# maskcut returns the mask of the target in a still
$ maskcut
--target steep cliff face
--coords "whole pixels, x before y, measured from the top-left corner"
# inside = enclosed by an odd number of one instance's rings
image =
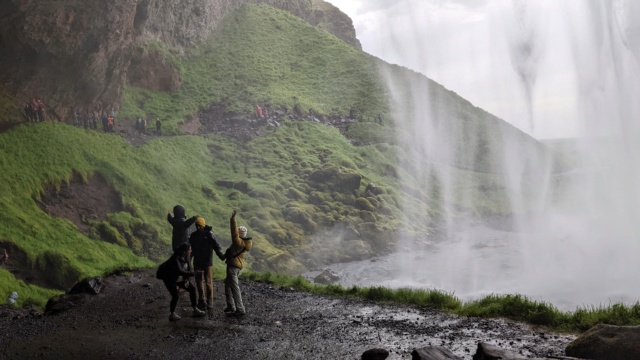
[[[126,0],[110,1],[86,0],[5,0],[0,8],[0,78],[4,91],[15,95],[18,101],[24,102],[32,97],[43,98],[47,104],[49,114],[62,119],[69,119],[68,114],[75,108],[108,109],[119,105],[123,88],[127,79],[135,85],[151,89],[175,91],[181,84],[179,72],[158,53],[147,51],[149,43],[161,42],[178,55],[200,44],[214,32],[225,14],[246,3],[265,3],[292,13],[335,34],[346,42],[359,48],[350,19],[336,9],[319,0],[287,0]],[[333,25],[334,15],[338,22]]]
[[[175,51],[181,51],[196,46],[210,36],[217,28],[222,18],[231,11],[246,4],[266,4],[291,13],[316,26],[320,26],[352,46],[361,49],[361,45],[357,39],[351,19],[334,6],[321,0],[166,0],[162,1],[140,0],[137,7],[136,23],[144,24],[138,42],[143,43],[158,40],[170,47]]]
[[[122,80],[130,60],[129,51],[133,40],[136,0],[104,1],[85,1],[81,0],[49,1],[7,0],[2,6],[0,29],[0,66],[3,70],[0,76],[5,87],[23,101],[38,96],[46,101],[50,115],[64,116],[73,106],[108,106],[117,102],[124,84]]]
[[[313,10],[309,17],[305,19],[313,25],[322,28],[331,33],[348,44],[358,49],[362,49],[360,42],[356,37],[355,29],[351,18],[331,4],[321,0],[313,0]]]

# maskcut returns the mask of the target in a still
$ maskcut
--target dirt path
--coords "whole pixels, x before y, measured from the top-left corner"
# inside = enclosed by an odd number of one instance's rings
[[[443,345],[465,359],[471,359],[479,341],[490,342],[529,356],[563,355],[565,347],[574,337],[565,335],[545,334],[523,325],[502,320],[486,320],[457,317],[428,310],[408,307],[379,305],[361,301],[319,297],[259,283],[242,283],[248,315],[244,318],[230,317],[223,314],[223,288],[221,282],[215,282],[215,307],[207,318],[191,318],[188,297],[184,294],[178,306],[182,321],[168,322],[168,294],[162,283],[154,277],[150,270],[105,279],[106,289],[98,295],[83,295],[84,300],[78,307],[55,315],[41,316],[15,316],[17,311],[0,310],[0,359],[185,359],[208,358],[243,359],[359,359],[364,350],[383,347],[391,352],[389,359],[410,359],[413,348],[431,345]]]

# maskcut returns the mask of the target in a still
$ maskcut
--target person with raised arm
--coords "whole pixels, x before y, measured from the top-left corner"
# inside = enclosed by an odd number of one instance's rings
[[[242,316],[246,314],[246,310],[244,306],[238,277],[243,267],[245,259],[246,253],[252,249],[252,238],[247,236],[247,228],[243,226],[238,227],[236,219],[237,210],[234,210],[230,220],[231,240],[231,244],[225,253],[226,262],[227,266],[226,270],[225,287],[226,307],[223,312],[238,316]]]

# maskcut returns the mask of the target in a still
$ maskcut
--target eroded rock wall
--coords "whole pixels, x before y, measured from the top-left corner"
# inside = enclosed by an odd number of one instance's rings
[[[0,75],[5,90],[15,94],[22,102],[36,96],[45,100],[49,116],[65,117],[71,108],[78,105],[107,106],[118,102],[124,84],[123,79],[130,60],[129,52],[134,36],[134,20],[137,0],[95,1],[69,0],[65,1],[43,0],[34,1],[24,0],[4,0],[0,17]]]
[[[107,110],[119,107],[122,91],[127,79],[140,86],[156,90],[175,91],[181,86],[180,73],[160,56],[145,50],[153,42],[161,42],[178,54],[199,45],[215,31],[226,14],[238,7],[248,3],[265,3],[292,13],[316,26],[326,29],[353,46],[360,47],[350,19],[333,6],[320,0],[123,0],[113,1],[91,0],[4,0],[0,12],[0,91],[12,93],[21,103],[35,97],[45,100],[49,117],[68,122],[74,109]]]

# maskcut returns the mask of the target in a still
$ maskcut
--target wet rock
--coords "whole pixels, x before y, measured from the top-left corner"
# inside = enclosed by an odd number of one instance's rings
[[[17,300],[19,296],[17,292],[13,291],[15,292],[11,292],[7,299],[7,303],[12,306],[17,306]]]
[[[103,290],[105,286],[100,277],[93,277],[87,278],[82,280],[74,285],[72,287],[68,292],[68,294],[82,294],[84,293],[93,295],[97,295]]]
[[[370,197],[374,197],[376,196],[384,193],[384,191],[376,186],[375,184],[371,183],[369,183],[366,187],[364,192],[364,196]]]
[[[486,343],[479,343],[476,353],[473,357],[473,360],[493,360],[497,359],[510,360],[518,360],[527,359],[527,358],[508,350],[505,350],[495,345],[490,344]]]
[[[640,359],[640,330],[640,326],[617,326],[604,324],[600,324],[595,326],[577,338],[566,347],[566,355],[576,357],[588,359],[605,359],[609,360],[636,359]]]
[[[336,274],[330,270],[325,270],[313,279],[315,283],[320,284],[328,285],[329,284],[333,284],[340,280],[340,277]]]
[[[412,353],[412,360],[462,360],[462,358],[456,355],[452,352],[446,348],[439,346],[429,346],[418,349],[414,349]]]
[[[373,348],[375,349],[370,349],[364,352],[361,357],[362,360],[382,360],[386,359],[389,355],[389,351],[385,349],[377,348]]]
[[[52,315],[78,307],[84,304],[86,295],[82,294],[64,294],[51,298],[47,303],[44,310],[45,315]]]

